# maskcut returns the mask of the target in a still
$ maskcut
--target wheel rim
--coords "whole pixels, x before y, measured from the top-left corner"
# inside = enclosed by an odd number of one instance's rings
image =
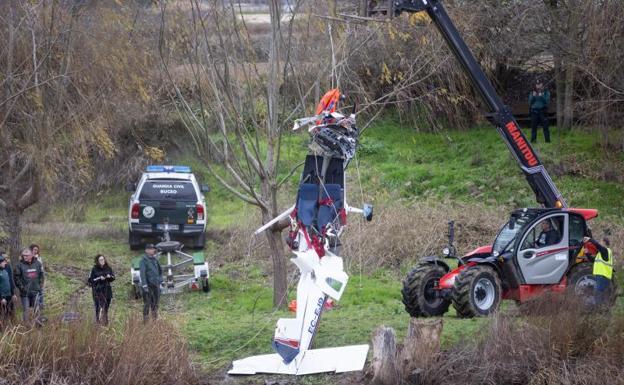
[[[574,288],[575,295],[581,296],[592,295],[597,282],[595,280],[591,275],[587,275],[580,278],[577,282]]]
[[[437,296],[435,286],[436,288],[439,278],[435,277],[431,277],[426,283],[424,287],[424,291],[423,296],[428,306],[435,307],[441,303],[442,299]]]
[[[474,286],[473,292],[473,296],[476,307],[483,311],[489,310],[493,305],[495,301],[496,293],[495,287],[491,280],[485,278],[481,278],[477,280]]]

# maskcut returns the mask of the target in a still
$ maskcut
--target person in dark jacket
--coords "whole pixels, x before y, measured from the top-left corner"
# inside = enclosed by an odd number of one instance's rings
[[[15,290],[15,286],[11,267],[5,254],[4,251],[0,251],[0,325],[4,325],[6,320],[12,320],[14,316],[14,302],[16,302]]]
[[[95,310],[95,321],[104,325],[108,325],[108,312],[112,299],[112,293],[111,282],[115,280],[115,276],[113,270],[108,264],[105,256],[100,254],[95,256],[94,265],[88,279],[89,286],[91,286]]]
[[[43,258],[40,253],[40,246],[34,243],[29,246],[29,249],[32,251],[33,259],[38,261],[42,264],[42,269],[45,274],[45,266],[43,260]],[[44,288],[42,285],[41,290],[39,297],[39,305],[40,309],[44,309]]]
[[[549,124],[547,116],[548,107],[550,100],[550,95],[549,91],[545,89],[542,81],[537,81],[535,88],[529,95],[529,106],[531,121],[531,142],[535,142],[537,138],[537,130],[538,126],[543,125],[545,142],[549,143],[550,139]]]
[[[157,314],[160,295],[160,287],[163,281],[162,273],[162,269],[156,255],[157,251],[153,244],[146,244],[145,249],[145,253],[140,262],[139,271],[140,269],[140,278],[142,287],[143,299],[144,303],[143,314],[144,321],[147,321],[150,310],[151,310],[153,319],[157,319]]]
[[[34,259],[30,249],[23,249],[21,255],[21,259],[16,268],[14,276],[15,284],[20,292],[20,298],[24,312],[23,315],[23,320],[28,322],[31,309],[34,309],[36,316],[36,322],[40,321],[39,314],[39,298],[44,281],[44,273],[40,262]]]
[[[542,230],[539,235],[537,241],[537,247],[543,247],[557,244],[561,241],[561,237],[558,231],[552,227],[552,224],[548,218],[542,222]]]

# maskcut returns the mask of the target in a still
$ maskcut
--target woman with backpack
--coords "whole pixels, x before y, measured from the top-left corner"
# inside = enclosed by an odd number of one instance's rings
[[[112,289],[110,284],[115,278],[112,268],[108,265],[106,257],[103,255],[99,254],[95,256],[95,262],[88,280],[89,286],[92,286],[92,291],[95,309],[95,319],[96,323],[106,325],[108,324],[108,312],[112,299]]]

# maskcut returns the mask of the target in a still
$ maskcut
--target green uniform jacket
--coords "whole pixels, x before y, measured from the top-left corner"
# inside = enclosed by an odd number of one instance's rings
[[[144,255],[140,262],[139,268],[140,272],[141,285],[160,286],[163,280],[162,275],[162,269],[158,260],[156,257],[149,257],[146,255]]]
[[[15,284],[20,289],[20,296],[23,297],[40,293],[44,282],[44,274],[42,266],[40,262],[33,259],[31,263],[27,263],[24,261],[20,261],[17,266],[14,274]]]
[[[532,92],[530,93],[529,98],[529,102],[530,110],[539,110],[547,108],[550,100],[550,95],[549,91],[545,90],[544,90],[540,96],[534,96]]]
[[[13,274],[10,265],[8,265],[3,269],[0,268],[0,296],[5,297],[12,296],[14,293],[15,284],[14,286]]]

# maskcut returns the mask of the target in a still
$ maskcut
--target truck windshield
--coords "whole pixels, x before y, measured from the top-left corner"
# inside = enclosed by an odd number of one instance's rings
[[[510,228],[509,222],[504,225],[499,232],[493,246],[493,250],[501,254],[514,251],[515,241],[518,236],[522,234],[527,225],[537,216],[534,214],[522,213],[516,216],[513,222],[513,227]]]
[[[164,199],[185,200],[189,200],[193,201],[198,200],[192,183],[184,181],[155,180],[145,182],[141,190],[139,200],[160,200]]]

